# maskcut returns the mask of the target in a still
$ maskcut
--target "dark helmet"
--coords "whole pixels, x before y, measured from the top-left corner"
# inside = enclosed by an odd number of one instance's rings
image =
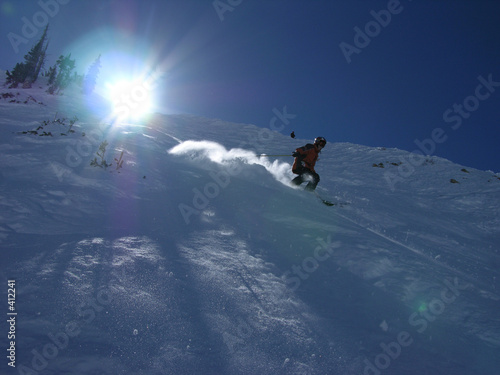
[[[325,146],[327,142],[325,138],[323,137],[316,137],[314,141],[314,144],[319,144],[323,143],[323,147]]]

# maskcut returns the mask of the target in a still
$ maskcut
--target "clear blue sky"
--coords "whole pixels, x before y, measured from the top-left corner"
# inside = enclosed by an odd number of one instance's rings
[[[372,146],[396,147],[410,151],[419,149],[415,141],[422,141],[427,152],[468,166],[500,172],[499,144],[500,140],[500,2],[491,0],[464,1],[404,0],[399,1],[229,0],[168,1],[42,0],[47,6],[45,10],[35,1],[0,1],[1,22],[0,69],[11,69],[36,42],[41,33],[31,37],[25,20],[43,25],[45,12],[50,23],[50,54],[53,62],[57,56],[71,52],[82,74],[99,53],[103,55],[103,74],[112,74],[124,70],[141,70],[141,65],[156,66],[165,74],[157,88],[161,94],[162,111],[173,113],[189,113],[236,122],[268,127],[276,109],[296,115],[281,131],[286,134],[294,130],[298,137],[311,139],[320,134],[333,142],[350,142]],[[18,43],[17,54],[8,33],[26,37],[27,43]]]

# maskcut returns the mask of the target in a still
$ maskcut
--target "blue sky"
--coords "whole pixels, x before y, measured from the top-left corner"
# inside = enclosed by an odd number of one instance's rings
[[[50,23],[50,59],[71,52],[82,74],[99,54],[103,55],[103,76],[138,74],[151,66],[164,74],[156,86],[157,104],[164,113],[188,113],[269,128],[272,118],[286,106],[289,122],[283,126],[282,133],[294,132],[300,138],[312,139],[320,134],[332,142],[351,142],[371,146],[395,147],[410,151],[423,149],[425,153],[444,157],[467,166],[500,172],[500,159],[497,152],[500,136],[500,52],[499,1],[409,1],[297,1],[224,0],[218,1],[116,1],[42,0],[45,9],[37,1],[1,1],[0,69],[11,69],[39,38],[42,27],[36,37],[29,35],[25,20],[42,25],[45,14]],[[18,44],[16,53],[12,40],[14,34],[27,40]]]

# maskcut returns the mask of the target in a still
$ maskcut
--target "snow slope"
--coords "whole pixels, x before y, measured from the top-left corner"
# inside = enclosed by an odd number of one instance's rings
[[[7,315],[7,280],[16,280],[15,369],[4,356],[2,374],[497,374],[500,363],[500,285],[498,281],[500,225],[500,175],[468,168],[437,157],[419,157],[397,149],[373,148],[344,143],[329,142],[316,166],[321,178],[318,193],[345,206],[326,207],[312,194],[289,187],[291,157],[260,157],[256,154],[286,154],[309,141],[292,139],[268,129],[185,115],[158,115],[137,124],[113,124],[106,116],[106,106],[97,98],[82,98],[75,92],[52,98],[39,87],[28,90],[1,89],[2,93],[13,93],[0,99],[0,237],[4,308]],[[112,165],[106,169],[89,165],[104,140],[108,142],[104,159]],[[11,341],[4,335],[1,348],[8,349]],[[78,119],[70,130],[69,124],[74,115]],[[116,165],[123,150],[121,169]]]

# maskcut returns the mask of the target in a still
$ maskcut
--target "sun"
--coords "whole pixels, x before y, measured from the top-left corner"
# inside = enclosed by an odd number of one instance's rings
[[[154,88],[147,79],[136,78],[134,79],[119,79],[111,83],[107,83],[107,91],[106,95],[112,106],[112,116],[118,120],[135,119],[139,119],[144,117],[152,112],[154,107]]]

